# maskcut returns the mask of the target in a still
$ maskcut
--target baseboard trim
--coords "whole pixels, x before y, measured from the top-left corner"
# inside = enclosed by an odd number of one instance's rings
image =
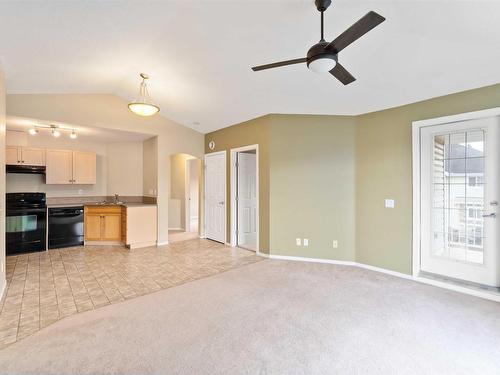
[[[341,265],[361,268],[386,274],[412,281],[430,285],[441,288],[454,291],[497,302],[500,302],[500,295],[493,292],[478,290],[434,280],[402,273],[362,263],[350,261],[333,260],[329,259],[313,258],[291,256],[268,254],[259,254],[259,255],[270,259],[279,260],[296,261],[318,263]]]
[[[329,259],[315,258],[302,257],[290,256],[278,255],[270,254],[267,256],[271,259],[282,260],[297,261],[317,263],[333,264],[340,265],[344,265],[355,266],[356,262],[349,261],[333,260]]]
[[[157,242],[155,241],[145,241],[147,242],[142,242],[130,244],[127,245],[128,248],[132,250],[135,249],[143,248],[148,247],[157,246]]]
[[[169,243],[168,241],[165,241],[161,242],[157,242],[157,245],[155,246],[161,246],[168,245]]]
[[[168,230],[183,230],[185,229],[178,227],[180,228],[168,228]]]
[[[401,278],[405,279],[412,280],[414,279],[412,275],[407,274],[395,271],[382,268],[362,263],[355,262],[357,263],[354,264],[358,267],[370,270],[387,274]]]

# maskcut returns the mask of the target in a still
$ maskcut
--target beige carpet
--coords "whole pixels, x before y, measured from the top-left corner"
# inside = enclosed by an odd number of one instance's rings
[[[221,274],[99,309],[68,317],[5,349],[0,352],[0,374],[218,374],[238,375],[347,374],[468,374],[500,374],[500,304],[362,269],[330,265],[266,260]]]

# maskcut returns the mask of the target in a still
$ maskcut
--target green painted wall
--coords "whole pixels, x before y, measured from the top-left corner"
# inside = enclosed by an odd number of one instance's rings
[[[355,256],[355,118],[340,116],[284,115],[271,115],[270,148],[270,169],[271,173],[270,206],[270,242],[271,254],[345,260],[354,260]],[[309,247],[296,246],[295,238],[309,238]],[[338,240],[339,247],[335,250],[332,245],[332,240]]]
[[[261,250],[272,254],[355,261],[405,273],[411,273],[412,246],[412,164],[411,125],[413,121],[473,111],[500,106],[500,84],[358,116],[269,115],[205,135],[205,151],[209,152],[208,141],[216,140],[216,151],[259,143],[260,159],[260,210]],[[295,237],[310,238],[310,247],[296,247]],[[396,206],[393,210],[384,207],[384,198],[396,199]],[[333,249],[332,242],[335,238],[339,243],[338,249]]]
[[[265,116],[213,132],[205,135],[205,152],[208,153],[226,150],[227,170],[227,229],[227,242],[230,242],[230,211],[231,207],[230,194],[230,149],[257,144],[259,145],[259,198],[260,202],[259,207],[260,251],[264,253],[269,253],[269,193],[270,189],[269,176],[269,148],[270,138],[269,134],[270,130],[269,124],[270,120],[270,116]],[[209,150],[208,143],[213,140],[216,145],[214,150]]]
[[[338,259],[354,260],[355,254],[355,185],[355,133],[354,118],[339,116],[320,116],[270,115],[207,134],[205,140],[205,152],[227,150],[228,171],[230,159],[230,149],[259,143],[260,199],[260,251],[268,253],[271,248],[273,254]],[[309,247],[297,247],[294,241],[296,237],[309,239],[310,243]],[[229,224],[231,202],[229,196],[230,177],[228,172],[228,199],[227,215]],[[334,250],[331,244],[333,239],[339,240],[339,248]],[[208,150],[208,143],[213,140],[216,144],[215,150]]]
[[[412,122],[420,120],[491,108],[500,106],[500,84],[449,95],[391,109],[363,115],[357,117],[356,150],[356,261],[392,270],[410,274],[412,266],[412,137],[411,132]],[[384,198],[393,198],[397,201],[395,209],[384,209]]]

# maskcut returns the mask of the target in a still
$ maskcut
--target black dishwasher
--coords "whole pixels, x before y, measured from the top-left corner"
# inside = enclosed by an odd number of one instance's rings
[[[84,210],[82,206],[76,207],[65,207],[49,208],[48,213],[48,248],[52,249],[75,246],[83,245],[84,237]]]

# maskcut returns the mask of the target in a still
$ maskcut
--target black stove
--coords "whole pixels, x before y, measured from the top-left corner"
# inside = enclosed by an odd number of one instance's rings
[[[6,251],[7,255],[46,250],[46,227],[47,219],[46,198],[45,193],[6,193]]]

